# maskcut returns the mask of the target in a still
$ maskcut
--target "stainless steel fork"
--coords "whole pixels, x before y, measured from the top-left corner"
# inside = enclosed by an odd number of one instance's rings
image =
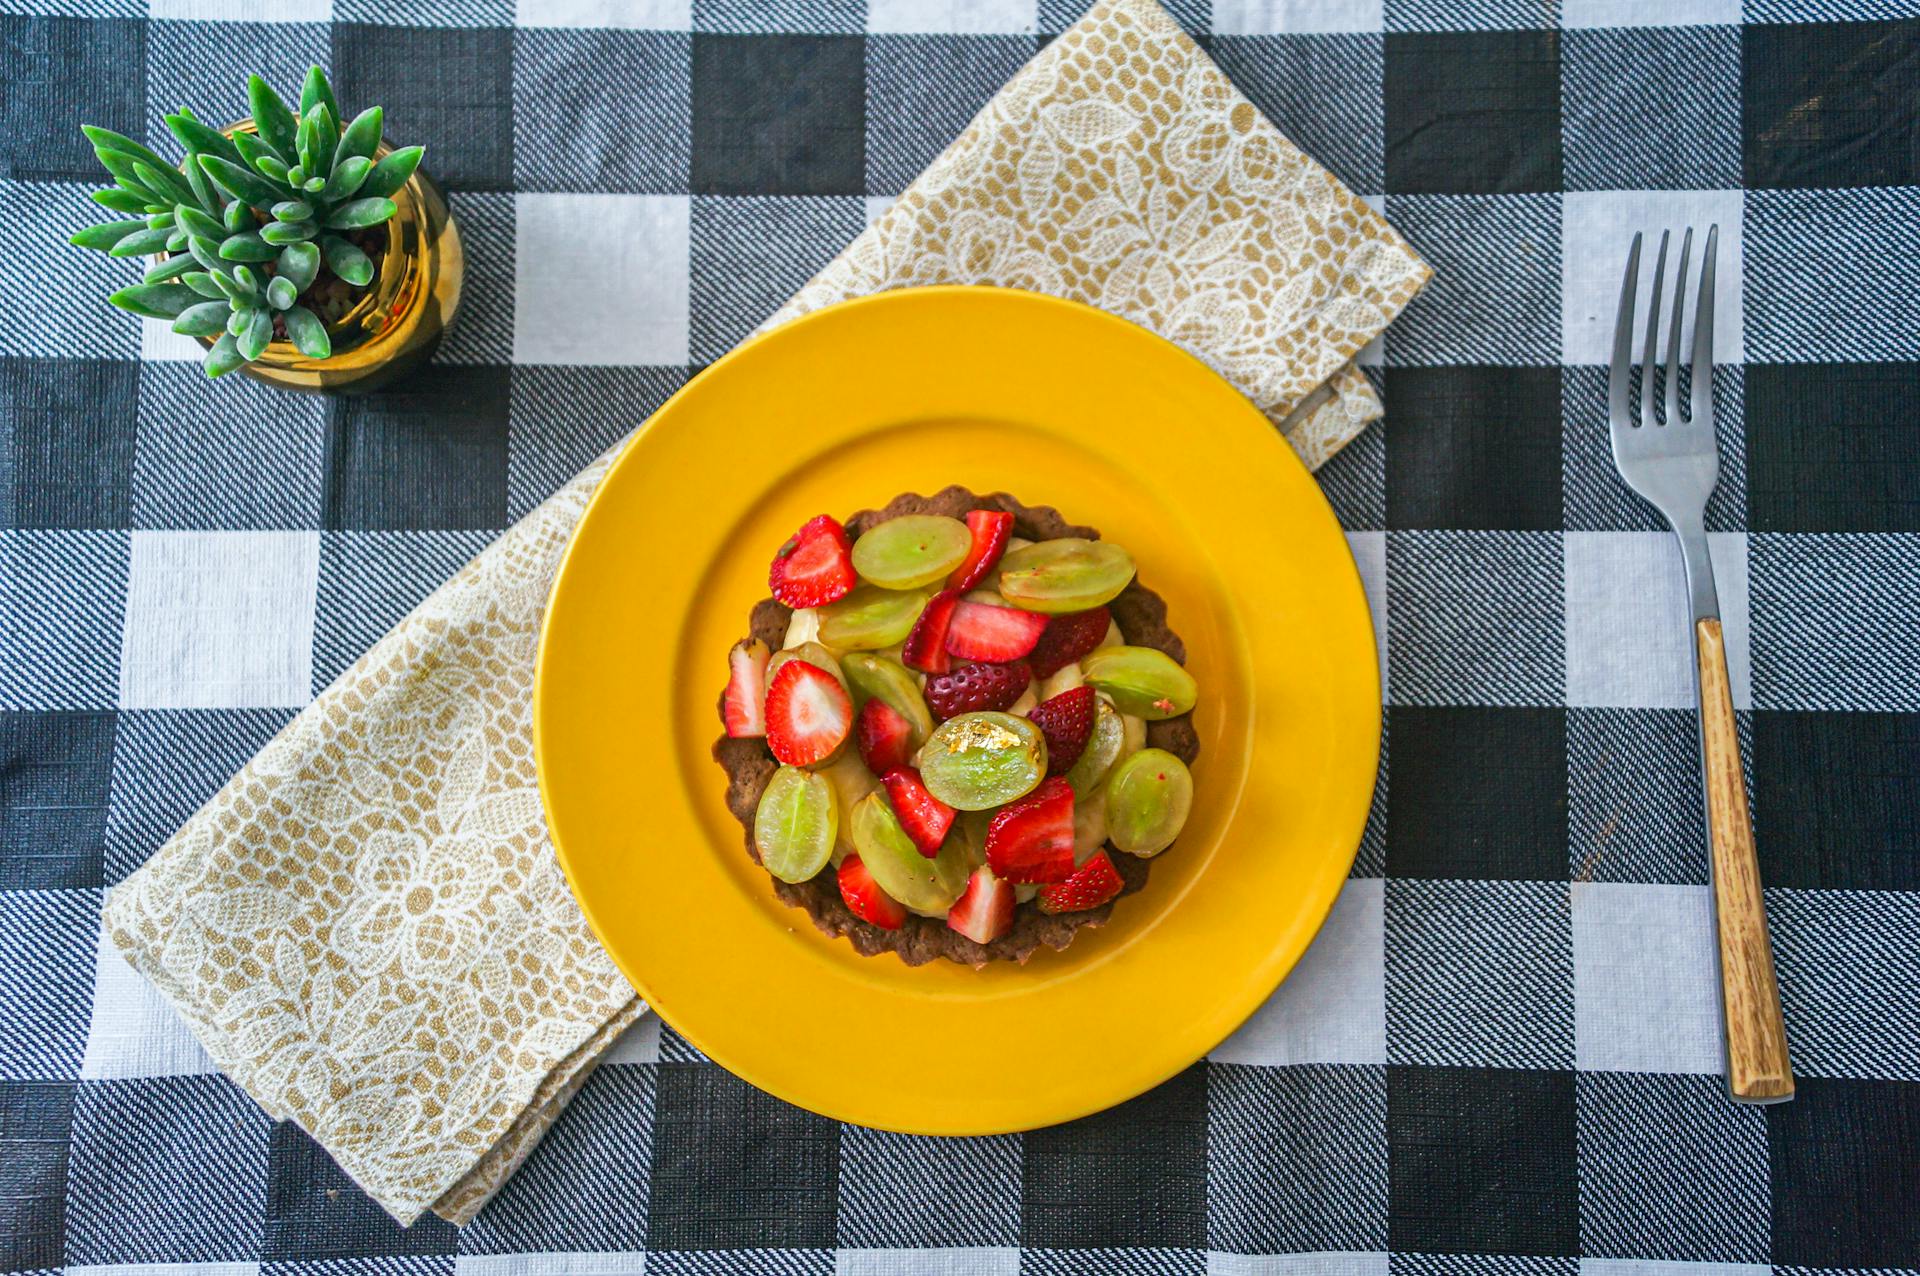
[[[1718,230],[1711,226],[1703,252],[1692,347],[1690,413],[1680,414],[1680,350],[1692,229],[1682,239],[1675,276],[1663,392],[1657,394],[1656,365],[1669,234],[1663,231],[1653,276],[1646,325],[1637,415],[1633,403],[1633,335],[1643,236],[1633,238],[1620,297],[1609,383],[1611,438],[1616,465],[1625,483],[1662,513],[1680,543],[1690,601],[1728,1084],[1733,1099],[1762,1104],[1791,1099],[1794,1087],[1767,929],[1730,687],[1720,613],[1703,516],[1718,476],[1712,388],[1713,309]]]

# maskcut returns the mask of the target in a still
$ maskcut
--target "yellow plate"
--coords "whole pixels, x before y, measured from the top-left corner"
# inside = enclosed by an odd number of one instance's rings
[[[620,458],[592,501],[555,586],[540,649],[535,737],[543,797],[561,861],[595,933],[665,1021],[718,1063],[772,1094],[831,1117],[892,1130],[947,1135],[1016,1131],[1088,1114],[1141,1093],[1200,1057],[1261,1005],[1307,947],[1347,874],[1368,810],[1381,730],[1378,670],[1367,604],[1344,538],[1317,486],[1271,425],[1222,379],[1174,346],[1134,325],[1073,303],[1002,289],[944,288],[894,292],[820,311],[743,346],[678,392]],[[1067,951],[976,971],[941,962],[911,970],[891,955],[864,959],[776,900],[723,803],[723,772],[709,757],[730,645],[744,634],[774,550],[811,515],[853,511],[953,483],[1056,507],[1133,551],[1142,580],[1164,596],[1201,688],[1193,813],[1183,835],[1103,929],[1083,931]]]

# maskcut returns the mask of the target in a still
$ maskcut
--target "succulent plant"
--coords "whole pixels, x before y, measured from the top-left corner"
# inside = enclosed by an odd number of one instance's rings
[[[391,197],[408,182],[424,151],[413,145],[374,159],[382,136],[382,110],[372,106],[342,126],[334,92],[317,65],[306,76],[296,115],[259,75],[248,78],[253,131],[227,135],[182,108],[165,121],[187,153],[178,166],[113,130],[84,125],[98,158],[118,184],[91,197],[127,219],[89,227],[70,237],[73,244],[123,258],[164,254],[138,285],[113,292],[108,301],[137,315],[173,320],[173,331],[215,340],[204,367],[212,378],[259,357],[279,328],[309,358],[326,358],[332,351],[326,320],[307,303],[316,284],[329,276],[357,290],[373,281],[375,263],[349,236],[385,223],[398,209]]]

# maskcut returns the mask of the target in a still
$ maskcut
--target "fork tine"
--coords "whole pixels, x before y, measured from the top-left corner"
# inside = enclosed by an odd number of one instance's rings
[[[1716,224],[1710,226],[1703,253],[1692,358],[1691,419],[1698,421],[1710,421],[1712,411],[1713,329],[1714,297],[1718,228]]]
[[[1632,353],[1632,338],[1637,280],[1642,244],[1642,234],[1635,232],[1626,265],[1619,302],[1609,380],[1609,398],[1612,421],[1616,428],[1630,423],[1628,418]]]
[[[1656,259],[1645,338],[1642,365],[1641,398],[1641,421],[1643,425],[1658,425],[1655,409],[1654,381],[1661,313],[1663,280],[1669,236],[1669,231],[1663,231]]]
[[[1693,231],[1689,226],[1684,235],[1677,265],[1674,292],[1674,303],[1670,328],[1664,396],[1665,416],[1668,425],[1677,425],[1683,423],[1678,411],[1678,379],[1682,324],[1685,309],[1689,256]]]

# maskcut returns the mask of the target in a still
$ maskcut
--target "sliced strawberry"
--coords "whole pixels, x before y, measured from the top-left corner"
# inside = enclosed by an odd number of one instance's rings
[[[944,720],[962,713],[1006,709],[1017,701],[1031,682],[1031,674],[1024,661],[1012,664],[974,664],[957,667],[946,673],[930,676],[923,691],[926,700],[935,717]]]
[[[904,767],[887,772],[882,778],[890,803],[901,826],[926,858],[937,857],[944,839],[956,816],[955,810],[932,795],[923,784],[916,770]]]
[[[774,597],[792,608],[816,607],[835,601],[850,593],[856,582],[848,536],[840,523],[826,514],[810,520],[776,552],[769,571],[769,586]]]
[[[856,743],[862,759],[870,770],[878,776],[909,764],[912,754],[912,724],[887,703],[875,697],[860,710],[855,726]]]
[[[744,639],[734,645],[729,654],[730,675],[723,701],[723,718],[727,735],[734,738],[764,736],[766,732],[764,706],[766,685],[765,672],[770,656],[768,645],[757,639]]]
[[[929,673],[944,673],[952,666],[946,644],[950,623],[959,599],[958,590],[946,590],[936,594],[929,600],[906,640],[902,653],[902,661],[909,667]]]
[[[949,588],[960,591],[972,589],[979,585],[998,563],[1011,536],[1014,519],[1012,514],[1002,511],[976,510],[968,513],[964,519],[972,535],[972,544],[967,557],[948,579]]]
[[[1074,873],[1074,792],[1063,777],[1050,777],[1031,793],[1000,809],[990,821],[985,850],[988,864],[997,875],[1015,883],[1047,883],[1064,881]]]
[[[830,756],[845,740],[852,726],[853,710],[847,692],[833,675],[803,660],[791,658],[779,668],[768,691],[766,703],[766,730],[769,747],[778,761],[795,766],[809,766]]]
[[[1014,884],[998,877],[985,865],[974,870],[963,893],[948,912],[947,923],[950,928],[979,944],[988,944],[1008,931],[1012,924],[1016,904]]]
[[[1097,703],[1094,689],[1084,685],[1061,693],[1035,706],[1026,716],[1041,729],[1047,741],[1049,774],[1060,775],[1068,772],[1079,759],[1090,738],[1095,720]]]
[[[1018,660],[1032,651],[1048,624],[1048,616],[1013,608],[963,600],[956,606],[947,634],[946,647],[951,654],[968,660],[996,663]]]
[[[1109,610],[1104,606],[1083,612],[1054,615],[1032,651],[1030,661],[1037,677],[1045,678],[1070,664],[1076,663],[1096,648],[1107,634],[1111,621]]]
[[[906,909],[881,890],[857,855],[848,855],[842,862],[838,872],[838,884],[843,899],[851,911],[859,918],[887,930],[898,929],[906,919]]]
[[[1097,851],[1066,879],[1043,887],[1038,897],[1038,907],[1044,913],[1053,914],[1087,910],[1108,902],[1118,895],[1125,884],[1105,850]]]

